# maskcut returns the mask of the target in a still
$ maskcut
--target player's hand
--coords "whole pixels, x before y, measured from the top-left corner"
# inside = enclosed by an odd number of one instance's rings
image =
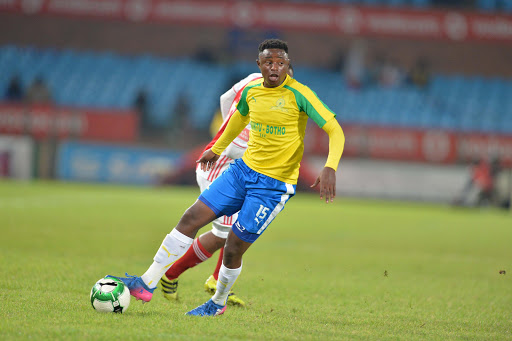
[[[318,177],[315,181],[310,187],[313,188],[320,184],[320,198],[323,199],[325,198],[326,203],[333,202],[336,192],[336,174],[333,168],[328,167],[324,167],[324,168]]]
[[[201,170],[206,171],[208,171],[213,168],[213,166],[220,156],[216,154],[210,149],[207,149],[202,155],[200,159],[195,162],[201,164],[200,166]]]

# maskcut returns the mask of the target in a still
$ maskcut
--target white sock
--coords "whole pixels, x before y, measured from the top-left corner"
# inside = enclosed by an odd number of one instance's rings
[[[161,278],[174,262],[181,258],[191,245],[194,239],[183,234],[175,229],[173,229],[164,239],[154,258],[154,262],[141,277],[144,282],[150,289],[156,287]]]
[[[242,265],[238,268],[234,269],[230,269],[226,267],[222,264],[219,272],[216,290],[216,292],[212,298],[213,302],[220,305],[225,306],[229,292],[230,291],[242,270]]]

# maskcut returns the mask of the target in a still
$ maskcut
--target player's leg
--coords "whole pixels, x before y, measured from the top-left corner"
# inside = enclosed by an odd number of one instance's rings
[[[194,240],[192,245],[183,256],[174,263],[160,279],[161,287],[165,297],[170,300],[177,300],[178,277],[185,271],[190,268],[193,267],[211,257],[213,253],[224,245],[227,232],[225,236],[221,236],[207,232]],[[209,188],[212,182],[200,173],[196,171],[196,180],[201,192]],[[215,222],[221,221],[222,217],[214,220],[213,224],[215,227]]]
[[[193,267],[211,257],[214,252],[223,247],[233,221],[232,216],[223,216],[216,219],[212,222],[212,230],[206,233],[202,234],[199,238],[195,239],[192,245],[186,253],[168,269],[164,276],[160,279],[161,287],[165,297],[170,300],[176,300],[178,297],[177,293],[178,283],[178,277],[189,268]],[[211,186],[212,182],[198,173],[196,173],[196,179],[202,193]],[[213,293],[215,290],[216,280],[210,278],[205,282],[205,287],[213,286]],[[232,300],[237,298],[235,296]],[[236,219],[236,215],[233,217]]]
[[[262,233],[253,233],[258,231],[257,226],[249,229],[242,226],[250,226],[253,222],[245,220],[244,223],[244,217],[253,217],[253,213],[245,214],[247,212],[255,212],[250,207],[255,207],[254,203],[250,204],[244,204],[244,207],[248,207],[234,224],[228,236],[224,250],[223,261],[221,266],[219,272],[215,295],[210,300],[216,305],[225,307],[227,302],[228,296],[242,269],[242,256]]]
[[[224,216],[215,220],[212,224],[212,229],[210,233],[215,236],[222,240],[222,245],[217,245],[220,250],[216,267],[212,275],[209,276],[204,285],[205,291],[212,295],[215,294],[217,284],[218,276],[219,271],[222,264],[223,250],[224,245],[229,232],[233,223],[238,218],[238,212],[230,216]],[[230,291],[228,297],[228,304],[232,305],[245,307],[245,302],[240,298],[232,291]]]
[[[230,232],[225,244],[224,251],[223,262],[220,269],[218,279],[216,291],[215,295],[212,297],[212,301],[216,303],[225,305],[230,291],[242,269],[242,256],[252,244],[253,241],[247,241],[240,239],[235,233]]]
[[[242,256],[256,239],[260,236],[279,213],[283,210],[286,203],[295,193],[295,185],[287,184],[255,172],[246,168],[247,176],[246,197],[238,218],[228,236],[224,250],[223,264],[220,269],[216,292],[211,300],[186,314],[204,316],[221,315],[225,310],[228,294],[242,270]]]
[[[208,231],[197,238],[193,241],[192,245],[183,256],[176,261],[165,273],[160,280],[161,287],[164,294],[164,297],[170,300],[177,300],[178,277],[185,271],[201,263],[210,258],[215,251],[223,247],[225,243],[225,238],[218,237],[211,232],[213,231]]]
[[[220,248],[216,266],[213,272],[206,281],[204,286],[206,291],[213,295],[215,292],[216,285],[221,264],[222,264],[223,253],[225,241],[226,239],[232,224],[232,222],[236,220],[237,215],[236,213],[230,217],[223,216],[212,223],[212,229],[210,232],[216,236],[223,239],[223,244]]]
[[[208,231],[194,240],[192,245],[183,256],[170,267],[165,274],[168,279],[176,279],[185,271],[205,261],[211,257],[214,252],[222,248],[225,243],[225,239],[215,236],[212,231]]]
[[[176,226],[164,239],[161,245],[153,259],[153,263],[141,277],[135,276],[121,277],[111,276],[122,280],[128,287],[132,296],[147,302],[151,300],[153,292],[159,280],[171,265],[180,258],[188,249],[193,242],[193,238],[199,229],[216,218],[216,214],[210,207],[200,200],[197,200],[192,206],[187,209]]]
[[[220,268],[222,264],[222,263],[224,248],[221,248],[219,252],[219,254],[216,266],[211,276],[212,276],[215,281],[219,280],[218,279],[218,275]]]
[[[211,233],[217,237],[223,239],[223,245],[221,246],[218,261],[216,267],[213,272],[209,279],[212,279],[215,283],[213,288],[207,287],[208,279],[205,285],[205,290],[214,293],[215,289],[215,285],[218,278],[218,271],[222,262],[223,249],[225,242],[227,238],[232,225],[236,220],[238,216],[238,212],[230,216],[224,216],[216,220],[212,224],[212,228]]]
[[[204,287],[205,291],[212,295],[214,294],[216,290],[216,286],[218,278],[218,274],[221,266],[222,264],[222,260],[224,248],[222,247],[220,250],[218,257],[216,266],[213,273],[208,278],[205,282]]]
[[[244,241],[239,238],[234,233],[230,232],[224,248],[224,261],[220,268],[215,294],[209,301],[187,313],[188,315],[205,316],[215,316],[223,314],[225,312],[227,304],[228,296],[242,269],[242,256],[252,243]],[[223,264],[226,260],[228,256],[228,265],[235,268],[229,268]]]
[[[184,271],[201,263],[211,257],[213,253],[219,248],[224,245],[224,241],[208,232],[200,236],[193,241],[191,246],[184,255],[171,265],[171,266],[165,273],[160,280],[164,297],[176,300],[178,297],[177,293],[178,285],[178,278]],[[196,173],[196,181],[202,193],[205,189],[209,188],[212,182],[202,176],[198,173]]]
[[[152,294],[158,282],[164,274],[171,266],[175,262],[186,252],[192,243],[195,236],[200,228],[211,222],[216,218],[223,215],[231,215],[240,210],[245,198],[245,190],[243,182],[243,171],[238,167],[231,167],[226,171],[209,186],[208,190],[203,191],[196,202],[188,209],[187,209],[174,229],[165,238],[154,258],[154,262],[141,277],[133,276],[125,278],[117,277],[125,282],[129,289],[131,294],[137,298],[147,302],[152,299]]]

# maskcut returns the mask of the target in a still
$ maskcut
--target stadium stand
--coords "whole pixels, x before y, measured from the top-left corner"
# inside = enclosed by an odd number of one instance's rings
[[[451,8],[456,7],[469,9],[486,12],[497,12],[512,13],[512,1],[506,0],[453,0],[449,1],[443,0],[319,0],[315,1],[309,0],[290,0],[290,2],[303,3],[311,2],[320,3],[336,3],[348,5],[380,6],[391,7],[410,7],[419,9],[432,7],[443,8]]]
[[[392,7],[401,6],[426,7],[431,5],[431,0],[317,0],[319,1],[312,1],[318,3],[331,3],[350,4],[357,5],[380,6],[394,6]],[[293,1],[290,2],[312,2],[311,1],[297,0]]]
[[[163,59],[148,55],[140,56],[124,56],[109,52],[88,52],[71,50],[39,49],[30,47],[2,46],[0,50],[0,68],[3,72],[0,78],[0,93],[4,93],[12,76],[18,74],[24,87],[28,86],[38,75],[45,79],[54,96],[55,105],[106,108],[130,108],[138,91],[144,88],[149,95],[150,121],[156,126],[166,124],[173,120],[173,110],[179,95],[183,94],[189,98],[191,118],[198,130],[207,128],[218,106],[219,96],[234,77],[258,71],[253,63],[239,63],[229,69],[223,65],[203,63],[188,59]],[[512,80],[493,77],[434,74],[428,88],[421,89],[405,84],[392,88],[385,88],[374,85],[358,90],[348,89],[339,72],[296,65],[296,78],[311,86],[338,115],[341,121],[356,124],[405,127],[416,128],[439,128],[453,131],[512,134]],[[189,78],[197,81],[188,82]]]
[[[389,7],[408,7],[420,9],[432,7],[441,8],[453,8],[455,7],[486,12],[493,12],[512,13],[512,1],[506,0],[453,0],[449,1],[443,0],[319,0],[315,1],[309,0],[290,0],[290,2],[301,3],[315,2],[316,3],[336,3],[348,5],[380,6]]]

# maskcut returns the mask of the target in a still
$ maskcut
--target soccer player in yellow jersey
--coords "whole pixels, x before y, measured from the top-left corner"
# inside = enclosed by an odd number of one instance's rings
[[[216,266],[213,274],[209,276],[204,285],[205,290],[212,295],[215,294],[218,275],[223,259],[223,248],[232,225],[237,220],[238,212],[230,216],[220,216],[212,222],[212,229],[196,238],[187,252],[168,269],[160,281],[164,297],[171,301],[176,301],[178,297],[178,280],[180,275],[189,269],[198,265],[212,257],[213,253],[220,249]],[[248,124],[221,154],[214,167],[207,171],[201,169],[201,164],[197,164],[196,171],[196,179],[201,191],[207,188],[217,178],[237,159],[242,157],[246,149],[251,127]],[[231,116],[235,112],[245,86],[252,81],[263,78],[261,73],[252,73],[235,84],[220,97],[220,103],[221,111],[224,121],[214,138],[205,147],[201,153],[211,148],[222,134]],[[228,295],[227,305],[245,306],[245,302],[232,291]],[[288,74],[293,78],[293,67],[289,63]]]
[[[199,196],[198,200],[186,211],[174,229],[166,236],[154,258],[154,262],[142,276],[117,277],[126,283],[132,295],[146,302],[150,300],[157,283],[169,267],[185,253],[199,229],[220,216],[240,212],[228,235],[224,249],[223,263],[219,272],[216,293],[209,301],[186,314],[212,317],[224,313],[229,292],[242,270],[242,256],[283,209],[288,200],[294,195],[304,148],[304,138],[307,119],[311,119],[329,135],[329,153],[326,164],[312,187],[320,186],[320,196],[327,203],[334,200],[336,185],[336,171],[344,146],[344,134],[332,111],[306,86],[287,75],[289,60],[287,43],[277,39],[269,39],[259,44],[257,64],[264,78],[249,83],[245,88],[235,111],[221,136],[212,147],[204,152],[198,162],[203,170],[211,169],[221,153],[249,122],[251,126],[248,147],[242,158],[237,160]]]

